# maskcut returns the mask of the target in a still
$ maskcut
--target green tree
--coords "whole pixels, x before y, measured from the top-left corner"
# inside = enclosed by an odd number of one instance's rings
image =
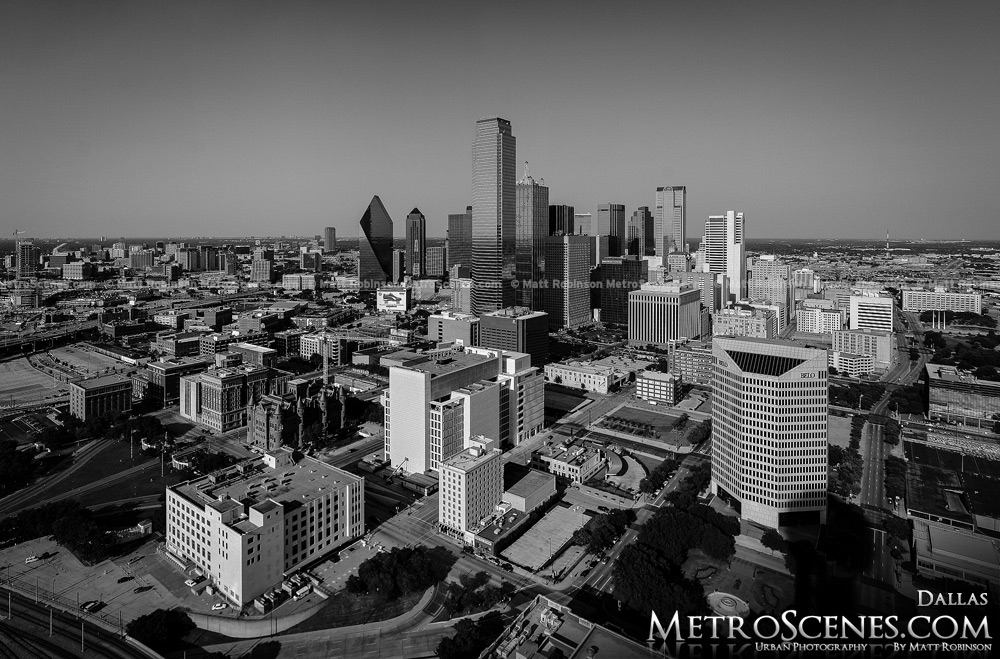
[[[769,529],[762,535],[761,542],[765,548],[767,548],[773,552],[777,551],[781,553],[786,553],[788,549],[787,543],[777,530],[773,529]]]
[[[14,440],[4,439],[0,441],[0,497],[5,496],[27,485],[32,479],[34,472],[34,461],[31,453],[17,450],[17,444]]]
[[[126,631],[128,635],[145,644],[156,649],[171,649],[180,645],[183,637],[195,628],[194,623],[186,613],[177,609],[157,609],[150,613],[137,618],[126,625]]]

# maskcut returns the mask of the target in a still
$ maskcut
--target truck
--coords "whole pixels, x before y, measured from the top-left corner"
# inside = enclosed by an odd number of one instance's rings
[[[312,591],[312,586],[307,584],[298,589],[295,593],[293,599],[297,601],[308,595]]]

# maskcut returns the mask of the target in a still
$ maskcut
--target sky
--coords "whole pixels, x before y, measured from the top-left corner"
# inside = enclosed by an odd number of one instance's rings
[[[1000,239],[1000,3],[994,2],[421,2],[94,1],[0,0],[0,227],[35,237],[313,235],[332,225],[343,238],[358,236],[358,221],[373,195],[379,195],[402,236],[406,214],[416,206],[427,216],[429,236],[445,236],[447,217],[471,204],[471,157],[475,120],[496,115],[510,120],[517,143],[518,178],[524,163],[550,188],[550,202],[594,213],[601,202],[654,207],[656,186],[687,186],[689,236],[698,238],[708,215],[736,209],[745,213],[749,238],[867,238]]]

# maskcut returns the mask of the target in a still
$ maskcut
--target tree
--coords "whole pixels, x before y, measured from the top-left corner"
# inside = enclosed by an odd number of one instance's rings
[[[157,609],[150,613],[137,618],[126,625],[126,633],[139,641],[154,648],[168,649],[178,646],[185,635],[195,628],[194,623],[186,613],[177,609]]]
[[[492,612],[475,621],[464,619],[458,621],[454,628],[456,632],[455,636],[442,638],[436,649],[436,655],[442,659],[465,659],[478,656],[490,643],[499,636],[504,627],[501,615],[497,612]]]
[[[761,544],[773,552],[777,551],[784,554],[788,549],[787,543],[777,530],[773,529],[768,529],[763,535],[761,539]]]
[[[34,461],[32,456],[29,452],[17,450],[17,444],[14,440],[4,439],[0,441],[0,498],[25,486],[31,481],[34,471]]]

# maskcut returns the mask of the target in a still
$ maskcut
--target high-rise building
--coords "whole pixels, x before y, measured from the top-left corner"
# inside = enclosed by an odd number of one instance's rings
[[[444,246],[435,246],[426,248],[426,259],[425,276],[437,279],[442,279],[447,271],[447,253]]]
[[[942,287],[936,287],[934,291],[918,290],[902,290],[902,309],[906,311],[921,312],[927,310],[932,310],[936,311],[945,310],[978,314],[982,314],[982,295],[977,293],[948,292]]]
[[[712,315],[713,335],[718,336],[733,336],[770,339],[776,338],[778,333],[777,313],[768,309],[757,309],[744,305],[738,304],[731,307],[724,308]]]
[[[475,346],[479,344],[480,332],[480,318],[470,314],[444,311],[437,314],[433,314],[428,317],[428,325],[427,336],[428,340],[438,343],[451,343],[459,340],[464,346]]]
[[[589,237],[585,236],[564,235],[549,237],[545,242],[545,271],[546,285],[544,289],[545,310],[549,317],[550,328],[572,328],[589,322],[591,318],[590,295],[590,252]]]
[[[648,262],[636,256],[625,256],[623,257],[609,257],[603,260],[598,267],[598,284],[600,321],[605,324],[624,325],[628,324],[628,296],[630,292],[638,289],[648,278]]]
[[[743,212],[727,211],[725,215],[710,216],[705,225],[705,234],[702,248],[705,254],[705,264],[704,271],[725,274],[729,277],[729,297],[736,302],[746,297],[747,284],[745,246],[745,221]]]
[[[631,216],[626,227],[626,236],[624,253],[641,257],[652,254],[653,224],[653,218],[648,207],[641,206]]]
[[[765,301],[776,303],[783,303],[788,309],[792,308],[793,301],[791,267],[772,256],[762,256],[752,260],[751,271],[747,286],[747,296],[750,300]]]
[[[272,283],[273,279],[273,260],[256,259],[251,262],[251,271],[250,282]]]
[[[548,362],[549,348],[549,322],[547,313],[528,309],[523,307],[513,307],[480,316],[480,345],[484,347],[530,354],[533,364],[541,366]]]
[[[464,538],[465,534],[480,525],[481,521],[493,513],[503,497],[503,466],[500,449],[496,447],[496,439],[476,436],[465,440],[463,450],[443,460],[439,469],[440,492],[438,521],[443,531],[451,533],[457,537]]]
[[[392,264],[392,274],[391,283],[398,283],[403,281],[405,273],[405,251],[401,249],[394,249],[391,254]]]
[[[638,290],[631,291],[628,296],[629,311],[628,318],[628,340],[631,345],[665,345],[674,340],[699,338],[701,333],[700,293],[689,284],[645,284]]]
[[[336,243],[336,227],[324,227],[324,252],[331,252],[336,251],[337,246]]]
[[[826,334],[831,334],[842,329],[844,324],[843,315],[840,310],[830,308],[810,307],[800,306],[795,313],[796,331],[805,333]]]
[[[563,205],[550,205],[548,209],[549,220],[548,221],[548,235],[552,236],[567,235],[572,235],[575,233],[574,228],[575,210],[573,206]]]
[[[375,195],[365,211],[360,221],[358,269],[359,288],[363,290],[373,290],[391,280],[393,276],[392,260],[393,236],[393,223],[379,197]]]
[[[850,300],[850,329],[854,330],[861,329],[868,329],[881,332],[894,332],[894,319],[895,309],[894,298],[888,293],[874,295],[851,295]]]
[[[724,274],[707,272],[687,271],[680,272],[672,271],[667,273],[667,277],[676,283],[689,284],[700,292],[701,304],[710,312],[715,312],[724,307],[729,294],[729,288],[728,277]]]
[[[34,246],[33,239],[22,240],[17,242],[16,263],[16,271],[18,277],[31,277],[37,274],[39,267],[39,262],[41,254],[40,249]]]
[[[512,134],[510,121],[494,117],[477,121],[473,149],[473,201],[472,205],[473,311],[479,314],[492,312],[514,304],[514,289],[511,285],[515,275],[516,229],[516,175],[515,171],[516,141]]]
[[[547,187],[534,180],[529,174],[526,167],[524,177],[516,183],[516,279],[519,285],[515,293],[516,305],[540,311],[544,303],[544,291],[538,284],[543,281],[545,268],[545,242],[549,234],[549,191]]]
[[[468,206],[465,213],[453,214],[448,214],[448,229],[449,259],[451,264],[472,267],[472,207]]]
[[[418,278],[422,277],[427,273],[426,260],[426,217],[415,207],[406,218],[405,232],[405,271],[407,275]],[[440,277],[442,273],[438,273],[434,276]]]
[[[893,335],[888,332],[879,332],[871,330],[837,330],[832,333],[832,350],[860,355],[870,355],[873,359],[873,367],[884,370],[890,366],[892,357]]]
[[[730,503],[745,520],[771,527],[824,523],[826,510],[828,471],[827,419],[829,398],[827,354],[825,350],[800,347],[790,343],[757,339],[716,337],[713,342],[714,364],[712,424],[712,492]]]
[[[624,245],[626,237],[626,221],[624,204],[613,204],[599,204],[598,211],[596,235],[609,236],[608,247],[608,256],[622,256],[624,252]]]
[[[655,254],[665,257],[673,252],[686,252],[686,186],[681,186],[657,187],[654,215]]]
[[[593,223],[593,218],[591,213],[576,213],[574,216],[574,227],[576,235],[593,235],[592,231]]]

